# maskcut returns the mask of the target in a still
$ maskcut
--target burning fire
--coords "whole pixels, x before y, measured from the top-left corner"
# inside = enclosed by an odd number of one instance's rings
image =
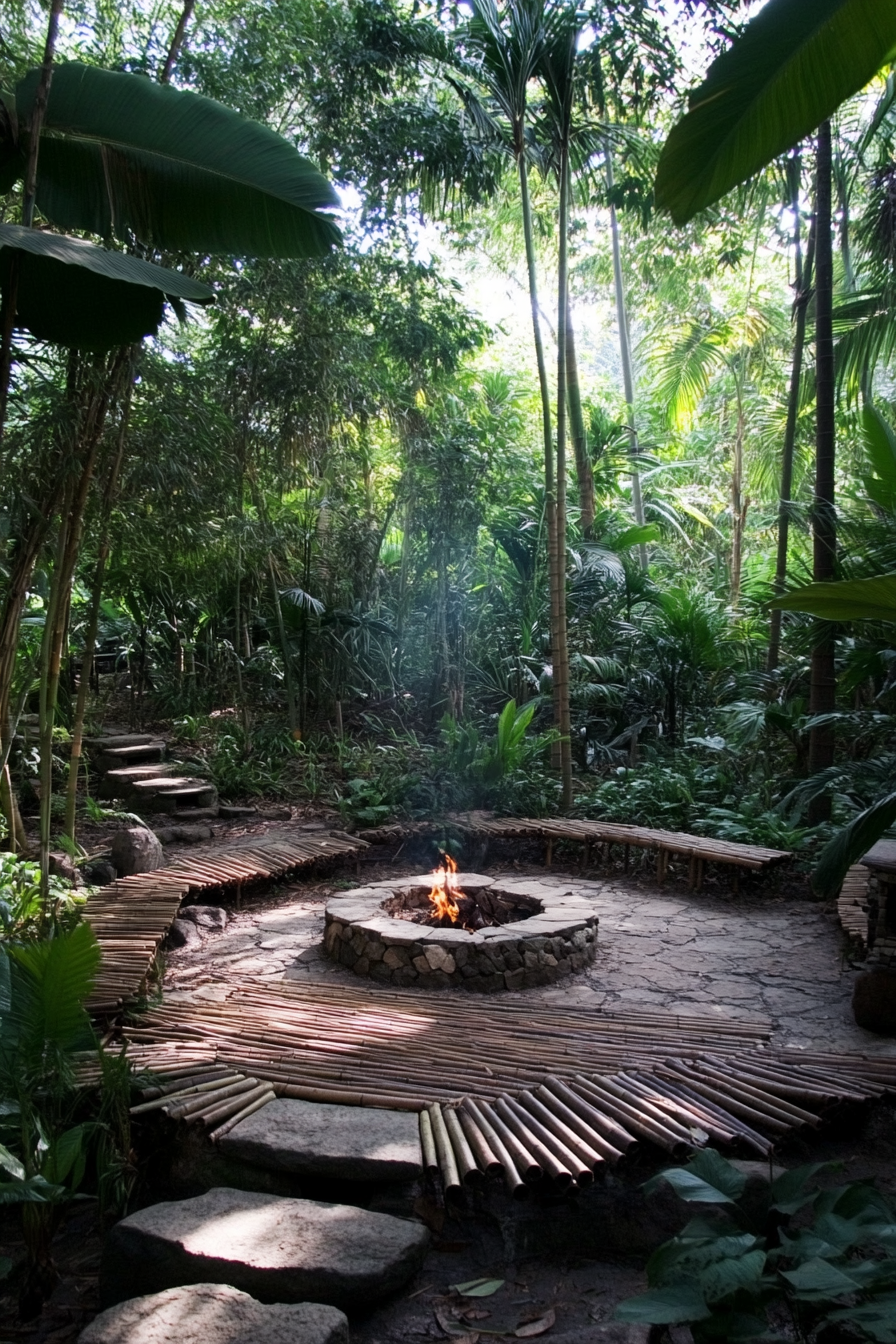
[[[432,906],[433,918],[446,919],[453,923],[458,922],[460,911],[458,904],[453,898],[452,893],[458,891],[456,874],[458,865],[447,853],[443,853],[444,864],[433,871],[434,881],[428,896]]]

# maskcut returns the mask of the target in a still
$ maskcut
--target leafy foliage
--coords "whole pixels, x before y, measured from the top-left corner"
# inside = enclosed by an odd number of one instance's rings
[[[795,1340],[808,1341],[822,1325],[847,1324],[853,1337],[891,1344],[896,1338],[896,1216],[883,1196],[862,1182],[826,1190],[816,1188],[822,1163],[795,1169],[769,1180],[760,1199],[743,1199],[747,1178],[713,1149],[697,1153],[685,1167],[666,1171],[644,1186],[648,1193],[665,1180],[685,1202],[719,1207],[715,1216],[699,1216],[653,1254],[647,1265],[649,1291],[618,1306],[617,1320],[655,1324],[689,1323],[696,1344],[712,1340],[761,1340],[783,1336],[769,1333],[786,1313]]]

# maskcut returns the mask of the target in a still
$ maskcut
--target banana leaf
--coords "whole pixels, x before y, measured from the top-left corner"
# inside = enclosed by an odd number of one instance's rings
[[[166,298],[179,312],[185,300],[206,305],[215,298],[210,287],[185,275],[122,253],[114,253],[82,240],[5,223],[0,226],[0,288],[6,297],[14,258],[18,259],[17,325],[41,339],[88,350],[105,350],[135,341],[156,332],[162,320]]]
[[[800,611],[830,621],[874,620],[892,622],[896,621],[896,573],[864,579],[813,583],[775,599],[769,604],[772,609]]]
[[[69,62],[55,67],[41,136],[36,201],[41,212],[57,227],[126,239],[130,232],[145,244],[164,249],[268,257],[321,256],[340,240],[339,228],[321,212],[339,206],[338,196],[319,170],[273,130],[247,119],[211,99],[136,76]],[[32,70],[16,85],[15,98],[18,123],[17,172],[23,176],[27,129],[40,71]],[[4,162],[3,124],[0,120],[0,164]]]
[[[657,208],[668,209],[677,223],[685,223],[815,130],[846,99],[861,90],[896,52],[896,6],[892,0],[769,0],[735,43],[712,64],[704,81],[691,96],[689,112],[672,130],[663,149],[656,178]]]

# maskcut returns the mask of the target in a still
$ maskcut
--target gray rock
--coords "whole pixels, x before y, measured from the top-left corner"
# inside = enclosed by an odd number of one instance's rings
[[[220,907],[197,904],[181,907],[177,919],[190,921],[202,929],[211,932],[221,932],[226,928],[228,920],[227,912]]]
[[[85,880],[89,885],[98,886],[105,886],[117,880],[117,872],[112,863],[106,860],[99,860],[89,865],[85,865],[82,870]]]
[[[167,1344],[176,1339],[179,1344],[349,1344],[348,1320],[342,1312],[330,1306],[314,1303],[263,1305],[247,1294],[227,1285],[204,1283],[169,1289],[159,1293],[128,1300],[101,1313],[80,1335],[78,1344]]]
[[[163,849],[155,834],[146,828],[133,827],[118,831],[113,836],[111,846],[111,860],[119,876],[129,876],[139,873],[152,871],[160,867],[163,861]]]
[[[857,977],[854,987],[852,1005],[856,1024],[866,1030],[885,1036],[896,1036],[896,971],[879,966],[872,966]]]
[[[187,826],[174,826],[173,831],[173,838],[184,843],[196,843],[211,838],[213,834],[212,828],[208,825],[191,825]]]
[[[202,940],[198,926],[193,922],[180,918],[176,918],[169,929],[166,942],[169,948],[201,948]]]
[[[72,858],[64,852],[54,852],[50,851],[48,865],[49,874],[63,879],[75,884],[79,878],[79,872]]]
[[[221,1139],[218,1147],[226,1154],[268,1168],[315,1176],[358,1181],[406,1181],[423,1174],[417,1115],[413,1113],[325,1104],[279,1098],[248,1117]]]
[[[100,1275],[100,1302],[105,1308],[126,1299],[192,1283],[222,1282],[247,1292],[262,1302],[322,1302],[348,1310],[364,1309],[401,1288],[421,1268],[430,1236],[422,1225],[353,1207],[219,1188],[196,1198],[158,1204],[129,1215],[110,1230],[105,1240]]]

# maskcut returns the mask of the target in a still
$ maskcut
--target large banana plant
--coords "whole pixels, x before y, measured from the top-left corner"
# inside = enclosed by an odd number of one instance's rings
[[[768,0],[730,49],[715,60],[702,84],[690,96],[688,114],[672,129],[661,154],[656,181],[657,207],[669,210],[675,222],[683,224],[810,134],[847,98],[860,91],[896,53],[896,7],[891,0]]]
[[[55,68],[41,130],[36,183],[36,206],[54,227],[162,250],[263,257],[309,257],[322,255],[340,240],[339,228],[325,212],[339,206],[338,197],[321,173],[278,134],[201,95],[156,84],[144,78],[68,62]],[[0,236],[0,287],[6,300],[15,258],[18,275],[17,323],[40,337],[92,349],[109,348],[157,330],[167,297],[176,308],[185,300],[207,304],[213,291],[181,274],[154,267],[138,258],[36,230],[28,240],[7,225]],[[24,177],[30,146],[30,123],[40,71],[32,69],[0,104],[0,192],[8,192]]]

